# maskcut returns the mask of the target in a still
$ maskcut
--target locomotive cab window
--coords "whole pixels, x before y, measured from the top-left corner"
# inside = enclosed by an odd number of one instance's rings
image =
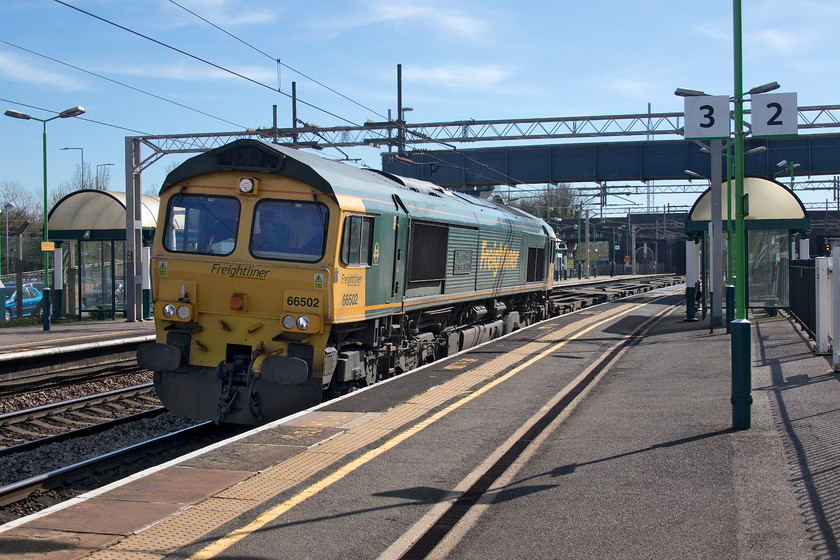
[[[345,264],[353,266],[370,266],[371,262],[372,237],[373,233],[373,217],[359,216],[348,216],[345,221],[341,252],[341,259]]]
[[[171,197],[167,213],[163,242],[166,249],[172,252],[193,253],[224,256],[233,252],[236,243],[240,212],[240,203],[236,198],[189,194],[179,194]]]
[[[252,225],[250,250],[253,256],[259,258],[303,262],[317,262],[323,257],[328,219],[328,209],[322,203],[267,199],[259,202],[255,207]]]

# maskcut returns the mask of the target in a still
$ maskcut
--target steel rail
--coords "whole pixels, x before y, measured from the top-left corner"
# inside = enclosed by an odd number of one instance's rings
[[[7,447],[0,448],[0,458],[14,454],[39,448],[50,444],[62,442],[81,437],[86,437],[100,433],[117,426],[144,419],[153,418],[166,412],[165,406],[152,409],[84,427]]]

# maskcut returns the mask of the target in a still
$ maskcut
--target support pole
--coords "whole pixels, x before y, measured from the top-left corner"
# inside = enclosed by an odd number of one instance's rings
[[[125,141],[126,159],[125,177],[126,181],[126,236],[125,249],[126,255],[124,271],[125,277],[125,317],[127,322],[133,322],[138,320],[138,316],[142,317],[142,301],[141,278],[139,272],[144,266],[148,266],[148,262],[143,262],[141,236],[142,228],[141,179],[140,170],[141,166],[140,141],[139,137],[126,137]]]
[[[731,323],[732,353],[731,365],[733,374],[731,387],[732,391],[731,401],[732,405],[732,423],[733,429],[743,430],[751,428],[751,407],[753,400],[751,393],[751,375],[744,375],[745,372],[751,372],[751,322],[742,318]]]
[[[833,269],[832,276],[832,300],[833,310],[832,335],[833,339],[832,346],[832,364],[835,372],[840,372],[840,247],[834,247],[832,251],[832,265]]]
[[[723,281],[723,239],[722,216],[722,162],[723,142],[719,140],[712,140],[710,145],[711,153],[711,175],[712,225],[711,229],[712,237],[710,241],[710,297],[711,317],[710,324],[711,328],[723,325],[722,311]]]
[[[735,137],[736,223],[735,253],[736,267],[736,319],[731,326],[732,336],[732,383],[733,429],[749,429],[751,425],[751,333],[751,325],[747,319],[746,300],[746,282],[744,210],[744,147],[743,112],[742,42],[741,21],[741,0],[733,0],[734,73]]]

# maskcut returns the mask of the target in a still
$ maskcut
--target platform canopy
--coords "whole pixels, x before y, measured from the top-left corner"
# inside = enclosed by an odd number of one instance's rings
[[[804,205],[796,195],[781,183],[763,178],[747,177],[744,183],[744,192],[747,197],[748,214],[744,219],[746,229],[784,229],[793,232],[806,231],[810,228]],[[689,214],[689,218],[686,224],[686,233],[705,232],[712,217],[712,203],[711,188],[708,188],[695,202]],[[725,230],[728,216],[727,199],[727,185],[723,182],[721,204],[722,218]],[[733,180],[731,187],[731,218],[735,221],[735,185]]]
[[[48,221],[50,238],[57,240],[76,240],[80,239],[101,240],[126,239],[126,194],[122,192],[104,191],[85,189],[71,193],[63,198],[50,210]],[[145,237],[153,236],[156,225],[160,197],[144,195],[141,198],[141,226]]]

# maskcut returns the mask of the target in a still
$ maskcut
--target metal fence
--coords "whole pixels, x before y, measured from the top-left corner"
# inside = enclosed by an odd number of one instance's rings
[[[811,338],[815,337],[816,325],[816,295],[815,290],[816,282],[815,259],[807,260],[793,260],[790,265],[789,272],[789,302],[791,311],[802,328],[808,332]]]
[[[44,255],[41,251],[41,239],[32,237],[20,236],[0,236],[2,251],[0,255],[0,280],[8,287],[15,287],[19,275],[23,284],[36,283],[42,286],[44,279]],[[52,254],[48,252],[49,258],[49,266],[53,267]]]
[[[63,250],[63,263],[61,267],[63,280],[63,294],[58,300],[55,292],[52,300],[54,317],[74,317],[91,316],[99,318],[115,317],[117,313],[124,313],[125,241],[66,241],[61,244]],[[0,281],[4,286],[0,291],[4,301],[20,287],[30,285],[42,291],[45,287],[44,255],[47,255],[50,272],[50,288],[55,289],[55,252],[41,252],[41,238],[14,236],[0,236]],[[21,315],[20,311],[13,311],[13,315]],[[21,314],[27,317],[28,311]]]

